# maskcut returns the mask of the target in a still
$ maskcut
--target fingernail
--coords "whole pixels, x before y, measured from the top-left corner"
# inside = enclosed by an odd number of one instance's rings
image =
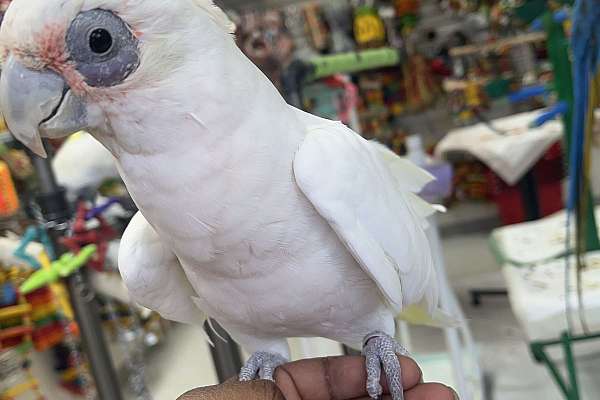
[[[460,398],[458,394],[454,389],[449,387],[449,388],[451,391],[455,400],[460,400]]]

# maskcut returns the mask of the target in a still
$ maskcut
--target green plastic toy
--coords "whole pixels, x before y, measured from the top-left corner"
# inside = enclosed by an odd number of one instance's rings
[[[314,71],[310,80],[314,80],[330,76],[339,73],[353,73],[378,68],[388,67],[398,65],[401,60],[400,52],[396,49],[385,47],[383,48],[366,50],[335,55],[322,56],[310,61]]]
[[[32,274],[28,280],[23,283],[20,288],[20,292],[25,295],[57,281],[62,278],[69,276],[87,264],[89,260],[93,257],[97,250],[97,245],[89,245],[85,247],[76,255],[72,253],[67,253],[62,256],[56,261],[52,263],[50,269],[41,269]]]

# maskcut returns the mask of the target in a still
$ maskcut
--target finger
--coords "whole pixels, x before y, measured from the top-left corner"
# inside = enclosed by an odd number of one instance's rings
[[[420,385],[405,393],[405,400],[459,400],[458,395],[450,388],[441,384],[433,383],[431,384],[424,384]]]
[[[229,381],[222,385],[196,389],[181,396],[178,400],[286,400],[274,383],[269,381],[259,381],[245,382]]]
[[[391,396],[390,395],[386,395],[378,398],[378,400],[393,400]],[[369,397],[362,397],[358,399],[351,399],[354,400],[373,400],[373,398]]]
[[[287,400],[309,399],[313,400],[346,399],[354,399],[368,396],[366,385],[367,373],[366,375],[365,357],[329,357],[331,358],[304,360],[288,364],[277,369],[275,377],[277,383]],[[405,357],[400,357],[403,385],[408,390],[414,388],[421,380],[421,370],[413,360]],[[390,394],[386,380],[382,377],[382,384],[385,394]]]

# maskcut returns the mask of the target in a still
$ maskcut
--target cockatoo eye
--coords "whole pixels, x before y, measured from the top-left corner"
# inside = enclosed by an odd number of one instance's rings
[[[111,34],[107,30],[100,28],[94,30],[90,33],[89,42],[90,48],[94,53],[99,54],[103,54],[107,52],[111,49],[113,43]]]
[[[139,64],[139,58],[138,41],[129,26],[120,18],[109,10],[95,9],[80,13],[73,21],[67,32],[66,41],[71,61],[75,63],[76,68],[83,77],[88,85],[95,87],[107,87],[117,85],[125,80],[130,74],[136,70]]]

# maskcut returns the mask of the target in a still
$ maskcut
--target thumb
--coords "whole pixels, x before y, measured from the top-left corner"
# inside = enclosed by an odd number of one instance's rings
[[[178,400],[286,400],[274,382],[262,380],[249,382],[240,382],[233,380],[221,385],[197,389],[191,391],[181,396]]]

